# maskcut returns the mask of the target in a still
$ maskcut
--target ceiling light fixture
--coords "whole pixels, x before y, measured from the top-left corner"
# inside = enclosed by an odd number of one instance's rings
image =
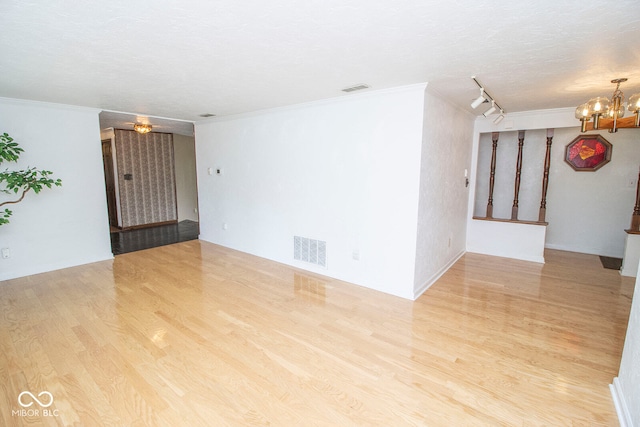
[[[471,107],[474,109],[478,107],[478,106],[486,101],[487,101],[484,94],[484,90],[481,86],[480,91],[480,96],[474,100],[471,104]]]
[[[496,110],[495,101],[492,100],[491,102],[491,106],[488,110],[483,113],[484,116],[487,117],[494,113]]]
[[[471,103],[471,107],[474,109],[481,105],[482,103],[490,101],[491,102],[491,106],[488,110],[483,113],[484,117],[488,117],[493,114],[498,110],[500,111],[500,115],[494,120],[494,124],[500,123],[504,118],[505,114],[506,114],[504,110],[486,90],[481,83],[477,80],[475,76],[471,76],[472,80],[477,84],[480,89],[480,96]]]
[[[604,97],[595,97],[577,107],[575,113],[575,117],[582,122],[581,131],[586,132],[588,122],[593,119],[592,129],[596,130],[602,127],[609,128],[609,133],[614,133],[620,128],[640,127],[640,93],[631,96],[628,103],[628,110],[635,113],[635,120],[620,121],[624,116],[625,111],[624,104],[624,95],[620,88],[620,84],[626,82],[628,78],[618,78],[611,80],[611,83],[616,84],[616,88],[612,94],[611,99]],[[606,120],[601,127],[601,118]]]
[[[152,125],[148,124],[144,124],[136,123],[133,127],[134,131],[135,131],[141,134],[145,134],[151,132],[152,128]]]

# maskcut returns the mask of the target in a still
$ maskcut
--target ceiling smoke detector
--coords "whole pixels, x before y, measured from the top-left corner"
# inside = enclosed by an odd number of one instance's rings
[[[352,92],[369,88],[370,86],[366,84],[358,84],[356,85],[342,89],[343,92],[347,92],[348,93]]]

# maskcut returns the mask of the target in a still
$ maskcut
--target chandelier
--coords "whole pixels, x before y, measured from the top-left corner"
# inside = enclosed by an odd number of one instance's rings
[[[620,88],[620,84],[626,82],[628,78],[618,78],[610,81],[617,86],[611,98],[601,97],[593,98],[576,108],[575,117],[582,122],[581,131],[594,130],[608,128],[610,133],[614,133],[620,128],[640,127],[640,93],[634,95],[629,98],[628,105],[628,110],[635,113],[635,118],[631,117],[627,119],[621,120],[624,116],[625,111],[624,102],[624,95]],[[587,126],[588,122],[593,119],[592,126]]]
[[[152,128],[152,125],[148,124],[144,124],[136,123],[133,127],[135,131],[141,134],[145,134],[151,132]]]

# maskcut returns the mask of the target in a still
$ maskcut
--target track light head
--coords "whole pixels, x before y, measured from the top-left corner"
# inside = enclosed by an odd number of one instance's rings
[[[483,113],[484,117],[487,117],[494,113],[496,110],[495,101],[492,101],[492,105],[491,106],[487,111]]]
[[[486,98],[484,92],[484,88],[481,88],[481,92],[480,96],[471,103],[471,107],[474,109],[478,107],[481,104],[486,101]]]
[[[485,89],[483,85],[477,80],[475,76],[471,77],[480,90],[480,96],[471,103],[471,107],[474,109],[484,102],[491,102],[491,106],[482,114],[486,118],[495,113],[499,110],[499,116],[495,118],[494,123],[497,124],[503,120],[505,115],[505,111],[503,109],[489,93]],[[638,114],[640,115],[640,111]]]

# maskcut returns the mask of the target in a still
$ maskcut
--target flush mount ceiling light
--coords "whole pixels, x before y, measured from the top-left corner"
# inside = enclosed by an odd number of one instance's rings
[[[595,130],[603,128],[608,128],[610,133],[614,133],[620,128],[636,128],[640,127],[640,93],[631,96],[628,103],[628,110],[635,113],[635,119],[629,116],[628,120],[621,120],[624,116],[625,111],[624,104],[624,95],[620,88],[620,84],[626,82],[628,78],[618,78],[610,81],[617,86],[610,99],[605,97],[595,97],[577,107],[575,113],[575,117],[583,123],[580,131]],[[593,118],[591,129],[588,129],[587,124]]]
[[[500,107],[493,97],[489,94],[483,86],[476,78],[475,76],[472,76],[472,80],[477,84],[480,89],[480,96],[471,103],[471,107],[475,109],[483,103],[491,101],[491,105],[489,109],[483,113],[484,117],[488,117],[494,113],[499,110],[500,114],[494,121],[495,124],[497,124],[504,119],[505,113],[504,109]]]
[[[151,132],[152,128],[152,125],[148,124],[144,124],[136,123],[133,127],[134,131],[135,131],[141,134],[145,134]]]

